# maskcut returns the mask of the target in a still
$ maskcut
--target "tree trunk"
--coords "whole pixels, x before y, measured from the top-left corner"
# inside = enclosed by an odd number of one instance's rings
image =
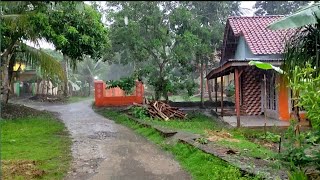
[[[2,95],[2,101],[3,103],[7,103],[9,98],[9,74],[8,70],[9,62],[9,57],[8,57],[9,55],[2,57],[3,72],[2,77],[2,88],[3,88],[1,93]]]
[[[68,96],[69,95],[68,86],[68,70],[67,72],[68,66],[67,67],[68,63],[67,64],[68,60],[67,57],[64,53],[63,55],[63,61],[61,62],[62,64],[63,69],[65,74],[64,85],[64,89],[63,94],[64,96]]]
[[[213,102],[212,97],[212,93],[211,95],[212,91],[211,92],[212,88],[211,80],[206,79],[208,80],[206,80],[208,89],[209,100],[212,102]],[[209,72],[208,69],[208,59],[206,59],[206,74],[207,76]]]
[[[204,81],[203,71],[203,67],[204,63],[203,62],[203,58],[201,58],[200,61],[201,65],[200,70],[200,80],[201,86],[200,84],[201,92],[201,106],[199,107],[204,108],[204,88],[203,84],[204,85],[203,81]],[[199,58],[198,54],[197,57],[198,58]],[[197,62],[199,62],[198,60]]]
[[[89,86],[88,87],[88,96],[90,96],[90,92],[91,86],[90,82],[88,82]]]

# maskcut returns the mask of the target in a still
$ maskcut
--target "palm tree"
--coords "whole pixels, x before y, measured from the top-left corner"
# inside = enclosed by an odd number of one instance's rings
[[[101,60],[99,60],[96,62],[92,59],[88,57],[85,57],[84,61],[80,62],[77,67],[73,75],[72,74],[73,78],[72,77],[73,81],[80,81],[84,84],[88,84],[88,96],[90,96],[90,92],[92,85],[93,87],[94,80],[96,76],[98,77],[102,75],[106,70],[107,72],[108,66]]]

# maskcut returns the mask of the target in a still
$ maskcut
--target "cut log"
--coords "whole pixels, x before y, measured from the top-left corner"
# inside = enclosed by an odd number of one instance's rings
[[[178,118],[180,119],[184,119],[186,116],[186,114],[181,111],[176,107],[172,107],[169,105],[163,102],[159,101],[155,101],[149,102],[146,98],[145,103],[147,103],[143,105],[141,104],[133,103],[134,106],[143,107],[146,109],[150,117],[155,118],[159,118],[164,120],[167,121],[170,119]]]

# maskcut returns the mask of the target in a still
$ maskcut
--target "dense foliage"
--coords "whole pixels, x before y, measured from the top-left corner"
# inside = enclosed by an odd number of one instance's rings
[[[110,88],[118,87],[125,91],[126,94],[130,94],[134,90],[135,84],[135,79],[132,77],[124,77],[117,80],[110,80],[107,82],[107,86],[108,90]]]
[[[239,11],[239,3],[234,1],[218,2],[198,2],[194,1],[188,2],[164,1],[166,2],[159,1],[150,3],[142,2],[109,2],[108,5],[117,11],[109,9],[108,19],[112,22],[111,27],[110,36],[112,44],[112,48],[116,55],[120,55],[122,63],[135,62],[134,70],[139,71],[143,69],[139,74],[147,79],[147,84],[151,85],[155,92],[155,99],[159,99],[162,96],[168,99],[168,93],[193,94],[196,86],[195,80],[198,76],[197,65],[209,60],[213,48],[221,43],[225,19],[229,14],[237,14]],[[127,17],[127,26],[124,21]]]

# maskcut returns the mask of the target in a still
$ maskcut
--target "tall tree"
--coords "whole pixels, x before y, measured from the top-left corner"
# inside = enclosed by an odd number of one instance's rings
[[[239,15],[239,2],[232,1],[222,2],[198,2],[194,1],[182,2],[163,2],[152,2],[154,3],[138,2],[110,2],[109,6],[118,11],[109,13],[109,21],[114,23],[111,26],[111,35],[114,52],[119,52],[121,56],[130,61],[135,61],[139,62],[144,61],[149,63],[140,63],[147,73],[148,83],[154,87],[156,100],[162,95],[168,100],[168,92],[172,92],[178,89],[183,91],[187,89],[190,96],[192,93],[191,89],[195,87],[194,79],[186,78],[187,75],[193,74],[198,64],[209,58],[212,48],[222,41],[223,31],[225,19],[228,15]],[[124,23],[125,17],[129,20],[127,27]]]
[[[143,61],[147,62],[141,68],[145,70],[139,72],[146,76],[149,84],[155,89],[155,98],[158,99],[162,96],[168,100],[168,93],[178,89],[187,89],[191,95],[194,82],[186,77],[193,69],[194,65],[192,61],[195,47],[199,39],[189,31],[177,33],[184,24],[186,28],[192,28],[192,21],[187,22],[192,18],[190,13],[185,9],[177,7],[178,2],[158,2],[113,2],[112,6],[118,6],[122,8],[117,12],[111,13],[110,20],[114,22],[111,26],[111,36],[114,50],[120,53],[121,56],[125,56],[129,59],[139,62]],[[179,19],[175,16],[187,16],[188,18]],[[128,23],[126,26],[124,20],[126,16],[128,19]]]
[[[286,15],[290,14],[294,12],[300,8],[309,4],[312,1],[256,1],[254,7],[256,10],[254,14],[259,16],[272,15]]]
[[[81,81],[82,87],[88,85],[88,96],[90,96],[91,88],[93,85],[95,76],[100,77],[108,68],[106,63],[102,62],[102,60],[98,60],[97,62],[89,57],[87,56],[86,56],[83,61],[78,64],[76,69],[73,73],[72,75],[74,78],[74,80]]]
[[[51,42],[55,45],[56,49],[61,51],[64,58],[63,65],[66,73],[69,62],[72,68],[75,68],[77,62],[83,60],[84,55],[87,55],[94,59],[100,58],[103,52],[109,47],[108,32],[101,21],[101,15],[98,11],[94,9],[89,5],[87,5],[82,2],[65,2],[59,2],[59,6],[57,6],[56,10],[49,13],[49,17],[47,20],[52,28],[50,32],[46,29],[43,29],[43,35]],[[67,96],[68,94],[68,80],[66,75],[64,82],[64,95]]]
[[[192,1],[186,3],[188,9],[190,9],[193,15],[197,20],[197,24],[193,24],[198,27],[193,33],[201,40],[200,43],[201,43],[196,50],[198,57],[197,61],[200,65],[200,73],[201,101],[201,105],[204,106],[204,77],[203,73],[207,71],[204,69],[204,63],[206,63],[205,68],[207,69],[209,65],[213,64],[211,56],[212,52],[216,49],[218,45],[222,43],[224,24],[226,21],[226,17],[233,15],[241,15],[240,8],[240,2],[234,1],[217,2],[213,1],[209,1],[205,2],[201,1]]]
[[[41,38],[41,30],[32,22],[42,22],[41,16],[38,15],[45,12],[50,12],[50,2],[42,2],[28,1],[24,2],[20,1],[9,2],[1,2],[1,21],[0,25],[1,31],[1,76],[2,82],[1,87],[2,101],[6,103],[8,102],[9,95],[10,83],[13,71],[13,66],[17,60],[16,58],[19,54],[23,53],[25,58],[20,58],[21,61],[25,61],[30,60],[34,62],[39,66],[41,66],[42,72],[44,74],[55,76],[55,72],[60,78],[64,75],[58,72],[61,70],[56,66],[50,66],[50,62],[55,65],[55,60],[50,56],[42,51],[28,46],[23,43],[23,40],[30,40],[34,42]]]

